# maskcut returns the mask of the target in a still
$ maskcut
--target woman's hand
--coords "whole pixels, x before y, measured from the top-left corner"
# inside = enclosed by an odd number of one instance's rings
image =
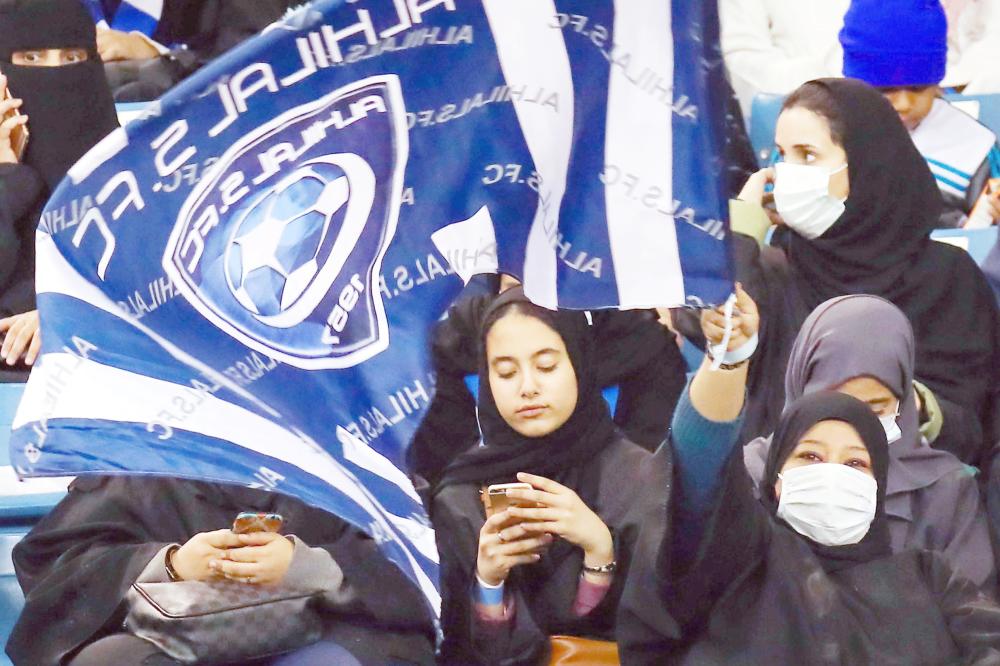
[[[282,534],[268,532],[255,532],[237,535],[240,547],[230,548],[219,558],[210,563],[212,570],[228,579],[255,584],[276,584],[282,581],[290,567],[294,550],[293,542]]]
[[[30,367],[36,359],[41,347],[41,336],[39,326],[39,317],[37,309],[28,312],[0,319],[0,333],[4,334],[3,342],[0,348],[0,358],[6,361],[7,365],[13,366],[23,357],[24,363]]]
[[[8,118],[0,123],[0,164],[15,164],[19,162],[18,158],[13,149],[11,138],[12,131],[17,127],[26,125],[28,120],[27,115],[22,114]],[[0,118],[4,118],[11,110],[20,108],[23,102],[18,98],[2,99],[7,88],[7,77],[0,75],[0,113]]]
[[[138,33],[132,32],[123,32],[119,30],[111,30],[107,28],[97,28],[97,52],[105,63],[117,60],[149,60],[157,57],[161,54],[148,40]]]
[[[241,547],[231,548],[224,553],[222,558],[212,561],[209,565],[214,572],[231,580],[264,585],[276,585],[282,581],[292,563],[292,555],[295,551],[295,546],[289,538],[275,532],[253,532],[249,534],[240,534],[236,535]]]
[[[764,208],[765,200],[765,189],[767,185],[774,183],[775,173],[773,167],[766,167],[752,174],[737,197],[740,200],[757,204]]]
[[[215,531],[196,534],[177,550],[172,553],[170,563],[173,569],[182,580],[204,580],[216,577],[218,573],[209,565],[214,561],[224,556],[228,549],[241,546],[242,542],[238,536],[228,529],[220,529]]]
[[[507,490],[508,497],[538,504],[539,508],[531,508],[514,506],[508,509],[511,516],[523,519],[520,523],[504,529],[501,534],[505,541],[543,534],[554,534],[581,548],[584,552],[584,561],[587,566],[598,567],[608,564],[614,560],[613,540],[610,531],[601,518],[588,507],[573,490],[547,478],[525,473],[517,473],[518,480],[533,485],[533,490]]]
[[[732,328],[727,350],[732,352],[748,342],[759,329],[760,318],[758,309],[756,304],[745,291],[740,283],[736,283],[736,304],[733,311]],[[701,314],[701,324],[703,333],[710,346],[718,345],[724,337],[725,325],[724,306],[720,306],[712,310],[703,310]]]
[[[526,538],[501,536],[500,532],[509,530],[512,514],[510,508],[493,515],[487,519],[480,531],[477,561],[477,575],[485,583],[495,586],[505,581],[514,566],[536,562],[540,559],[539,551],[551,543],[552,537],[546,534],[529,536]]]

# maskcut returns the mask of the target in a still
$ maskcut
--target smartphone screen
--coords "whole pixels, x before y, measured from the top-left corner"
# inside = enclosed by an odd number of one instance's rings
[[[272,513],[246,512],[241,512],[235,519],[233,524],[232,531],[238,534],[242,534],[256,532],[279,532],[283,524],[283,518],[280,514]]]

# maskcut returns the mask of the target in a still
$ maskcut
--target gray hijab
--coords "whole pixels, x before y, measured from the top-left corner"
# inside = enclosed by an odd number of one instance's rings
[[[911,520],[909,500],[901,495],[926,487],[964,466],[956,457],[949,453],[931,448],[920,435],[913,385],[915,346],[912,328],[906,316],[892,303],[882,298],[868,295],[848,295],[830,299],[819,305],[804,322],[792,347],[785,378],[786,406],[803,395],[834,388],[853,378],[867,376],[880,381],[900,400],[897,421],[903,436],[889,445],[890,461],[887,488],[887,513]],[[757,438],[743,449],[747,468],[756,480],[762,475],[771,438]]]

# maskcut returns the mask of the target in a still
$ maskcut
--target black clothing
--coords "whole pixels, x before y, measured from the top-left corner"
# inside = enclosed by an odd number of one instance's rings
[[[585,314],[578,311],[549,311],[530,304],[519,287],[506,291],[493,301],[482,317],[481,341],[494,323],[514,308],[523,308],[519,313],[536,318],[560,334],[576,376],[578,394],[575,409],[564,424],[548,435],[529,439],[515,431],[500,415],[490,389],[485,348],[479,352],[480,380],[479,415],[484,445],[465,452],[448,466],[434,496],[432,515],[442,566],[442,624],[445,636],[441,657],[446,664],[534,664],[545,652],[547,636],[558,633],[613,640],[617,602],[627,574],[638,525],[648,519],[648,509],[663,493],[664,483],[648,479],[650,454],[621,436],[615,428],[599,388],[594,332]],[[517,471],[543,475],[574,491],[611,531],[619,569],[602,601],[582,618],[573,611],[582,569],[583,550],[558,538],[543,553],[538,563],[514,567],[505,583],[505,594],[514,604],[514,618],[500,628],[485,631],[473,614],[472,594],[475,584],[479,537],[486,516],[479,496],[480,487],[493,483],[515,481]]]
[[[519,286],[508,290],[494,299],[483,315],[483,329],[478,337],[483,347],[479,354],[479,384],[478,421],[485,446],[471,449],[459,456],[445,470],[441,484],[472,483],[482,485],[510,480],[517,472],[526,471],[560,481],[560,474],[585,461],[591,460],[616,438],[615,428],[598,382],[594,330],[584,313],[571,311],[554,312],[533,306]],[[513,307],[529,307],[533,313],[561,337],[576,376],[577,398],[574,410],[566,422],[553,432],[540,437],[528,437],[517,432],[504,420],[496,405],[490,388],[489,369],[484,340],[493,324]]]
[[[21,111],[29,116],[30,136],[23,162],[40,173],[50,192],[54,190],[71,166],[93,146],[118,126],[114,103],[97,50],[94,23],[89,13],[78,0],[16,0],[0,7],[0,66],[7,77],[10,90],[24,101]],[[89,58],[83,62],[55,67],[35,67],[10,64],[14,51],[40,48],[78,48],[86,50]]]
[[[655,525],[644,529],[636,562],[621,603],[618,640],[623,664],[1000,664],[1000,608],[968,581],[955,575],[938,554],[920,550],[891,555],[884,509],[888,454],[884,432],[867,406],[848,397],[824,392],[813,394],[793,404],[779,426],[761,487],[766,492],[762,503],[755,499],[739,445],[706,442],[706,446],[732,447],[694,561],[676,566],[682,540]],[[774,484],[777,473],[800,436],[814,424],[828,418],[847,421],[859,432],[872,458],[872,470],[879,488],[876,513],[868,534],[857,545],[824,547],[800,535],[775,516]],[[657,455],[657,464],[669,449],[666,445]]]
[[[432,641],[429,613],[418,591],[394,565],[380,555],[374,541],[338,518],[286,496],[245,488],[184,480],[121,476],[117,477],[79,477],[70,487],[69,495],[14,548],[13,557],[17,576],[25,595],[25,607],[8,641],[7,651],[15,663],[36,666],[56,665],[83,646],[120,630],[125,613],[124,594],[157,552],[169,543],[185,543],[193,534],[228,527],[237,513],[245,510],[281,513],[285,519],[284,533],[297,535],[305,544],[328,551],[344,573],[346,583],[355,593],[343,607],[328,608],[327,636],[352,650],[358,645],[380,656],[367,663],[432,662]],[[367,641],[357,641],[358,632],[367,636]],[[338,641],[344,631],[349,638]]]
[[[117,102],[136,102],[154,100],[205,64],[258,33],[270,24],[282,17],[288,9],[302,3],[296,0],[171,0],[166,0],[160,22],[152,38],[171,50],[167,55],[144,61],[118,61],[105,64]],[[106,6],[119,6],[120,0],[102,0]]]
[[[654,311],[592,311],[596,350],[597,382],[601,388],[618,385],[619,391],[614,420],[628,439],[653,451],[666,436],[674,406],[685,382],[686,365],[671,334],[657,320]],[[408,453],[410,469],[433,485],[437,483],[445,467],[461,453],[477,443],[480,437],[475,401],[463,380],[466,375],[479,372],[478,360],[481,323],[487,309],[496,297],[491,294],[478,294],[463,298],[449,309],[447,317],[438,324],[433,337],[432,358],[436,374],[435,395],[414,437]]]
[[[35,309],[34,268],[34,244],[35,224],[43,202],[44,185],[34,169],[23,165],[5,164],[0,166],[0,318]]]
[[[629,571],[639,526],[653,521],[654,496],[666,503],[664,488],[670,477],[650,478],[656,471],[649,464],[651,454],[620,437],[592,458],[561,475],[560,482],[591,499],[586,503],[612,531],[618,568],[610,588],[598,606],[581,618],[572,611],[582,570],[583,550],[557,539],[536,564],[514,567],[505,584],[505,593],[514,605],[514,617],[502,632],[484,630],[474,616],[473,601],[479,534],[485,519],[477,484],[447,485],[434,498],[432,515],[441,559],[442,623],[445,635],[440,663],[459,666],[478,664],[533,665],[546,653],[548,635],[559,634],[615,640],[615,615],[622,589]]]

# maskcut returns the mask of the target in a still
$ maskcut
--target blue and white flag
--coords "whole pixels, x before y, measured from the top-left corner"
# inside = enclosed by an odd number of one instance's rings
[[[97,26],[117,30],[123,32],[139,32],[148,37],[152,37],[156,31],[162,16],[164,0],[121,0],[116,11],[109,17],[102,0],[84,0]]]
[[[296,11],[261,35],[208,66],[155,104],[145,117],[110,135],[73,168],[43,213],[37,244],[38,292],[44,346],[16,418],[11,457],[19,474],[146,473],[255,485],[294,495],[366,529],[437,607],[437,555],[432,531],[414,488],[401,470],[407,444],[433,393],[428,356],[428,332],[463,284],[458,276],[499,269],[525,278],[528,292],[541,303],[577,307],[628,307],[722,302],[731,288],[719,172],[723,106],[713,83],[722,75],[714,3],[642,3],[631,0],[361,0],[320,2]]]

